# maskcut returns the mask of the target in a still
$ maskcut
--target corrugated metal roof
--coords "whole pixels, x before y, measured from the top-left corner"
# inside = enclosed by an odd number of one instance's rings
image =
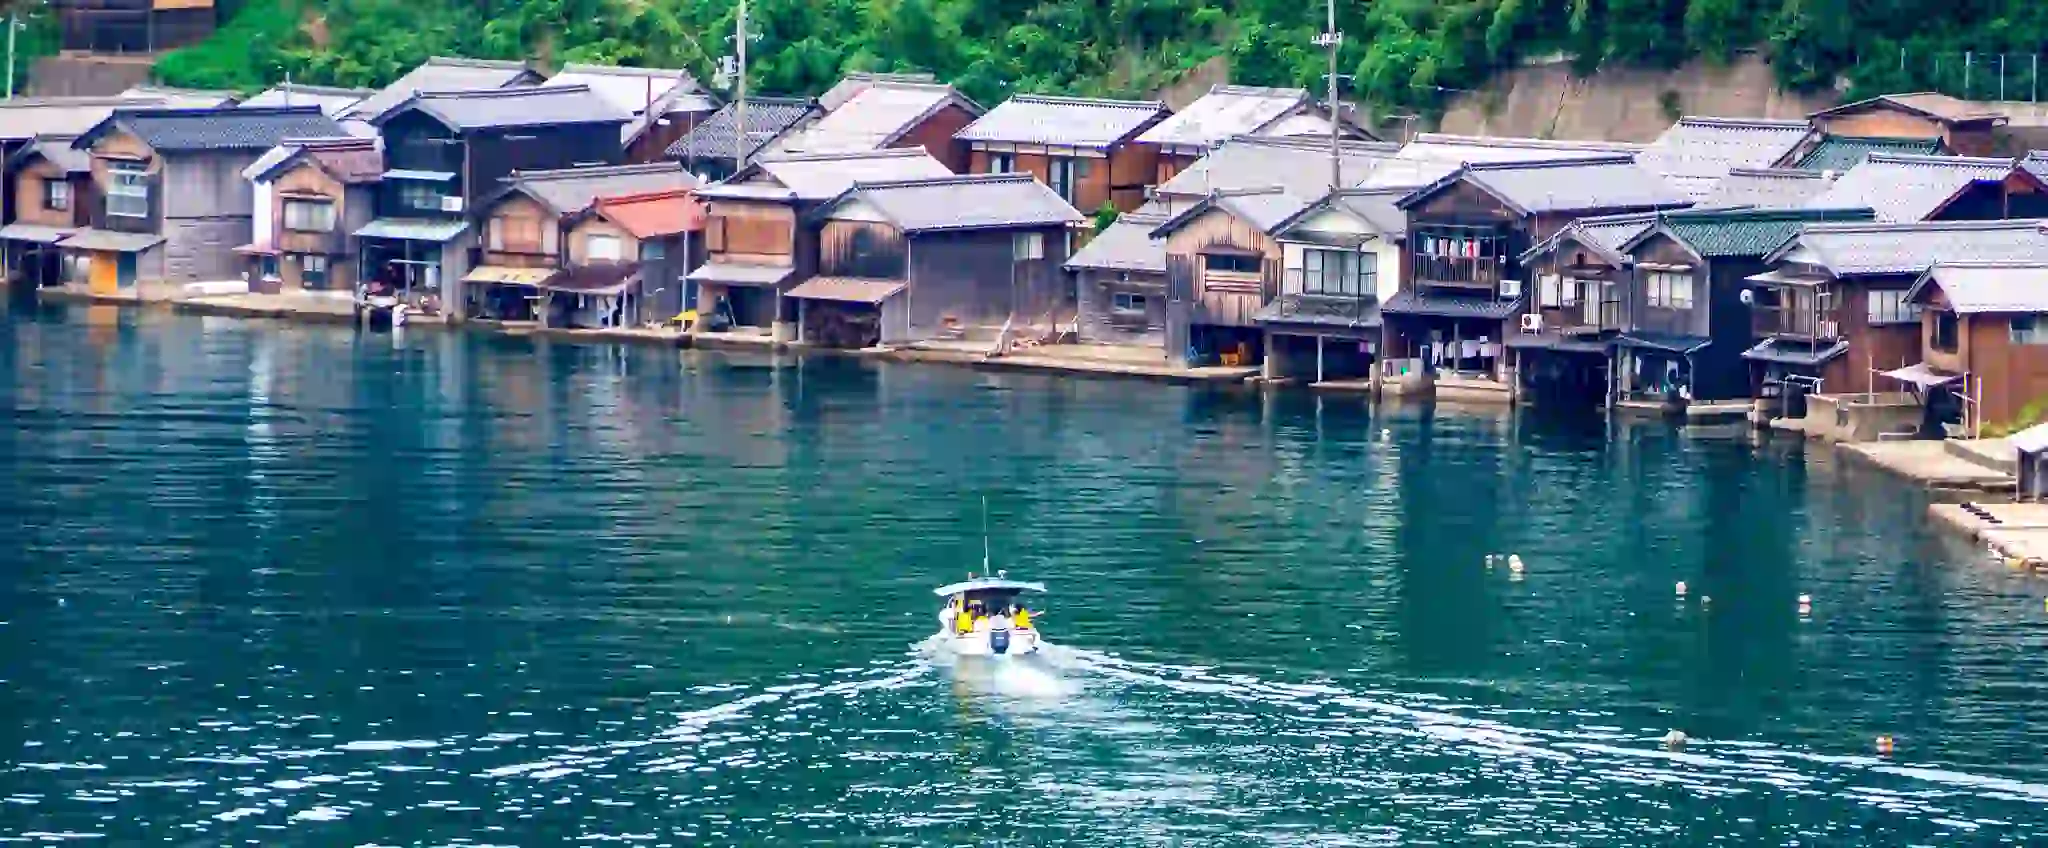
[[[779,284],[794,273],[794,268],[789,266],[775,266],[726,262],[707,262],[686,275],[689,280],[735,285],[770,286]]]
[[[698,180],[674,162],[516,172],[507,177],[507,192],[519,191],[539,201],[559,216],[573,215],[588,208],[599,198],[697,187]]]
[[[1863,162],[1842,175],[1829,189],[1807,202],[1810,207],[1848,208],[1871,207],[1882,221],[1904,222],[1924,220],[1964,187],[1981,180],[2001,180],[2013,171],[2016,162],[2012,159],[1942,156],[1873,154]]]
[[[539,81],[539,75],[523,62],[432,57],[345,112],[344,117],[373,119],[404,102],[420,91],[449,91],[491,89]]]
[[[837,152],[881,149],[895,142],[929,116],[947,105],[958,105],[976,116],[983,111],[949,85],[929,83],[875,82],[801,132],[785,141],[782,148],[790,152]]]
[[[1330,187],[1329,146],[1327,139],[1273,138],[1241,136],[1227,140],[1158,188],[1158,194],[1196,200],[1218,191],[1235,191],[1274,187],[1283,188],[1299,196],[1323,196]],[[1340,143],[1340,162],[1346,183],[1361,183],[1396,154],[1399,146],[1378,142],[1347,141]]]
[[[328,116],[340,116],[375,93],[373,89],[357,89],[289,84],[281,84],[258,94],[237,105],[246,108],[263,108],[316,105]]]
[[[1961,314],[1990,313],[2048,313],[2048,261],[1957,261],[1940,263],[1931,267],[1915,285],[1908,296],[1917,301],[1924,299],[1924,290],[1931,285],[1938,288],[1946,298],[1949,309]]]
[[[1238,135],[1251,134],[1309,101],[1305,89],[1215,85],[1206,94],[1139,136],[1138,141],[1166,145],[1210,145]]]
[[[372,221],[352,234],[358,237],[384,238],[441,243],[447,241],[467,230],[469,224],[461,220],[381,218]]]
[[[1119,216],[1116,221],[1096,235],[1070,257],[1065,267],[1071,270],[1080,269],[1153,273],[1163,274],[1165,270],[1165,242],[1151,237],[1151,232],[1170,217],[1158,203],[1149,203],[1136,210]]]
[[[1935,155],[1941,152],[1942,142],[1940,138],[1915,139],[1887,137],[1861,137],[1828,135],[1803,156],[1797,164],[1800,169],[1845,171],[1861,163],[1871,154]]]
[[[785,296],[793,298],[871,304],[878,304],[904,290],[906,284],[900,280],[876,279],[848,277],[821,277],[810,278],[786,292]]]
[[[1821,343],[1793,339],[1771,338],[1757,344],[1742,353],[1742,359],[1802,366],[1818,366],[1837,358],[1849,350],[1848,341],[1837,340]]]
[[[1574,141],[1507,137],[1482,137],[1432,133],[1424,133],[1416,136],[1388,161],[1383,163],[1359,185],[1369,187],[1416,187],[1428,185],[1454,172],[1465,163],[1537,161],[1590,158],[1609,158],[1619,155],[1636,155],[1644,145],[1615,142]]]
[[[1812,131],[1806,121],[1701,117],[1682,117],[1638,155],[1637,161],[1653,171],[1681,181],[1694,189],[1696,197],[1703,197],[1712,191],[1713,185],[1735,168],[1754,168],[1772,165],[1792,150]]]
[[[599,198],[595,206],[596,213],[640,239],[656,238],[684,232],[701,230],[705,222],[705,208],[686,190],[672,190],[631,195]]]
[[[1740,168],[1731,170],[1699,204],[1704,207],[1800,208],[1832,186],[1832,181],[1817,171],[1771,168]]]
[[[1348,329],[1372,329],[1382,326],[1380,305],[1375,297],[1338,297],[1292,293],[1280,295],[1252,315],[1252,321],[1263,324],[1304,325]]]
[[[856,201],[878,211],[906,233],[1076,224],[1086,218],[1040,181],[1026,174],[983,174],[871,183],[859,182],[828,209]]]
[[[103,132],[117,126],[135,135],[157,152],[182,152],[216,150],[269,149],[288,139],[348,136],[338,125],[315,106],[259,109],[236,108],[116,110],[106,121],[74,142],[77,147],[89,148]]]
[[[727,183],[706,188],[701,194],[706,197],[716,197],[733,188],[745,197],[750,177],[761,177],[784,188],[798,200],[826,200],[837,196],[858,182],[880,182],[953,176],[951,171],[920,148],[822,154],[778,155],[764,158],[750,164],[748,170]]]
[[[545,86],[467,91],[424,91],[380,116],[380,122],[409,109],[420,109],[455,130],[491,129],[562,124],[624,124],[632,117],[583,86]]]
[[[967,141],[987,141],[1072,146],[1105,149],[1121,141],[1168,112],[1160,101],[1136,101],[1033,95],[1018,95],[992,109],[956,134],[954,138]]]
[[[1836,224],[1808,224],[1769,257],[1774,261],[1798,249],[1834,276],[1919,273],[1938,261],[2048,261],[2048,233],[2043,232],[2041,220]]]
[[[1769,209],[1765,210],[1715,210],[1670,212],[1663,216],[1663,230],[1686,245],[1695,253],[1703,258],[1763,257],[1781,245],[1807,223],[1831,221],[1871,221],[1873,216],[1868,209]]]
[[[683,160],[699,159],[730,160],[735,156],[738,105],[729,103],[692,128],[690,132],[670,146],[665,153],[669,158]],[[789,98],[749,98],[746,107],[747,131],[752,142],[749,156],[771,141],[819,111],[812,100]]]
[[[487,265],[478,265],[462,278],[466,282],[479,282],[534,286],[540,286],[558,273],[558,269],[547,267],[536,268]]]
[[[1467,164],[1458,172],[1412,194],[1402,201],[1403,208],[1461,179],[1469,181],[1529,214],[1583,211],[1681,207],[1692,203],[1692,198],[1626,156],[1599,159],[1571,159]]]

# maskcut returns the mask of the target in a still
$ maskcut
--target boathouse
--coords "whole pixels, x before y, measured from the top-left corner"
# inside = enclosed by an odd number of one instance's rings
[[[1169,219],[1162,204],[1154,202],[1120,216],[1110,226],[1097,233],[1070,257],[1065,268],[1074,275],[1078,301],[1077,340],[1084,343],[1155,347],[1163,358],[1167,315],[1165,296],[1165,248],[1163,240],[1152,238],[1152,232]]]
[[[1523,309],[1515,313],[1513,332],[1506,336],[1506,345],[1516,379],[1516,393],[1540,403],[1556,403],[1570,407],[1605,406],[1611,402],[1614,339],[1627,325],[1625,313],[1636,277],[1632,258],[1620,248],[1657,224],[1658,212],[1642,212],[1579,218],[1519,257],[1533,282]]]
[[[1958,261],[1937,263],[1926,271],[1908,292],[1908,301],[1922,308],[1922,364],[1932,371],[1950,378],[1945,383],[1961,401],[1961,435],[1974,438],[1987,426],[2008,427],[2037,420],[2048,411],[2048,261]]]
[[[327,291],[353,297],[358,271],[353,233],[374,219],[377,188],[384,170],[383,157],[373,138],[291,140],[278,146],[243,172],[252,184],[254,199],[251,241],[235,249],[248,260],[247,278],[252,291],[271,293],[283,291]]]
[[[1159,225],[1150,235],[1165,242],[1167,320],[1165,345],[1169,360],[1182,367],[1215,364],[1236,367],[1259,365],[1265,360],[1265,335],[1256,315],[1280,292],[1284,251],[1271,232],[1313,202],[1276,188],[1216,192]]]
[[[552,326],[571,326],[562,320],[554,320],[536,307],[552,301],[548,296],[563,271],[577,267],[574,254],[599,256],[605,262],[638,262],[636,239],[633,252],[617,232],[592,247],[584,244],[580,253],[570,250],[569,229],[602,197],[695,188],[696,179],[674,162],[635,165],[617,165],[514,172],[507,177],[503,188],[480,203],[477,216],[482,228],[480,260],[463,278],[476,293],[474,317],[508,321],[543,321]],[[576,277],[578,283],[589,284],[602,274],[585,273]],[[607,287],[624,287],[628,281],[623,277],[606,283]],[[589,294],[579,289],[573,295]]]
[[[5,208],[11,212],[11,220],[0,231],[0,267],[7,282],[34,288],[84,280],[84,275],[74,273],[75,263],[66,262],[57,243],[91,224],[92,213],[99,203],[91,176],[91,157],[87,152],[75,149],[70,138],[47,138],[21,148],[5,159],[4,169],[10,196]]]
[[[1317,384],[1369,380],[1381,334],[1380,304],[1397,293],[1406,217],[1396,204],[1408,192],[1399,188],[1344,189],[1327,195],[1269,228],[1269,233],[1279,242],[1282,254],[1282,275],[1277,295],[1253,316],[1265,334],[1265,375],[1270,378],[1295,379]]]

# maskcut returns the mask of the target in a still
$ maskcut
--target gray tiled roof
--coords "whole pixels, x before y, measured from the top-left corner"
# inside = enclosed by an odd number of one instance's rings
[[[1119,216],[1117,220],[1076,251],[1066,264],[1067,269],[1083,269],[1153,273],[1163,274],[1165,270],[1165,242],[1151,237],[1151,231],[1170,218],[1162,207],[1155,203],[1149,203],[1136,210]]]
[[[508,191],[520,191],[538,200],[560,216],[572,215],[587,208],[599,198],[696,187],[699,181],[675,162],[516,172],[510,177]]]
[[[726,183],[710,187],[699,193],[705,197],[716,197],[729,191],[744,194],[760,180],[767,181],[775,191],[769,196],[788,196],[803,200],[826,200],[836,197],[858,182],[887,182],[952,176],[951,172],[921,148],[841,153],[767,156],[750,164],[748,170]]]
[[[58,137],[39,139],[15,152],[5,164],[8,169],[16,168],[32,157],[39,157],[48,160],[68,173],[82,173],[90,170],[91,156],[89,151],[74,148],[72,144],[73,138]]]
[[[1680,207],[1691,203],[1693,199],[1662,178],[1625,156],[1600,159],[1569,159],[1527,162],[1473,163],[1433,185],[1413,193],[1401,203],[1405,207],[1462,178],[1481,187],[1527,214],[1562,212]]]
[[[1531,161],[1583,158],[1609,158],[1620,155],[1635,155],[1644,148],[1641,144],[1506,137],[1484,137],[1431,133],[1422,133],[1402,146],[1392,159],[1384,163],[1360,184],[1366,186],[1426,186],[1454,172],[1464,163]]]
[[[19,98],[0,101],[0,141],[18,141],[43,136],[79,136],[106,119],[116,108],[168,107],[174,105],[164,97],[58,97],[54,98]]]
[[[1904,222],[1923,220],[1963,188],[1978,180],[2001,180],[2015,168],[2013,159],[1942,156],[1872,154],[1860,164],[1841,175],[1831,187],[1808,202],[1807,206],[1835,208],[1867,207],[1873,209],[1881,221]]]
[[[828,90],[819,96],[818,102],[823,110],[835,110],[869,87],[878,83],[936,83],[936,75],[925,72],[893,73],[861,72],[851,72],[844,76]]]
[[[1908,295],[1918,301],[1925,287],[1932,285],[1939,288],[1953,311],[1964,314],[1995,312],[2048,312],[2048,262],[2038,261],[1944,262],[1932,266]]]
[[[958,105],[974,115],[981,115],[982,109],[948,85],[932,83],[874,82],[798,134],[784,140],[783,148],[790,152],[831,152],[880,149],[889,146],[934,113],[949,105]]]
[[[1613,215],[1581,217],[1522,254],[1522,262],[1547,252],[1568,238],[1592,249],[1610,264],[1619,264],[1627,259],[1621,252],[1621,247],[1656,226],[1659,220],[1659,212],[1637,212]]]
[[[424,91],[380,116],[380,121],[409,109],[420,109],[456,130],[496,129],[516,127],[588,123],[626,123],[631,117],[584,86],[548,86],[466,91]]]
[[[1500,299],[1484,296],[1471,297],[1422,295],[1413,290],[1405,289],[1398,292],[1382,305],[1382,313],[1503,320],[1519,311],[1521,303],[1519,299]]]
[[[959,140],[1061,145],[1105,149],[1123,140],[1167,112],[1163,103],[1156,101],[1135,101],[1029,95],[1018,95],[992,109],[954,136]]]
[[[105,122],[73,143],[88,149],[100,134],[116,126],[127,130],[159,152],[253,149],[266,150],[289,138],[341,137],[347,135],[335,121],[313,106],[246,109],[240,108],[116,110]]]
[[[1768,258],[1773,261],[1795,254],[1810,260],[1835,276],[1918,273],[1936,262],[1967,261],[2048,260],[2048,234],[2039,220],[1944,222],[1809,224]]]
[[[665,155],[674,159],[698,159],[731,160],[735,155],[738,106],[729,102],[665,150]],[[749,155],[818,111],[816,104],[808,99],[783,98],[749,98],[746,107],[747,132],[753,140]]]
[[[1360,217],[1384,236],[1395,239],[1406,235],[1407,218],[1404,211],[1399,208],[1398,201],[1406,194],[1406,190],[1399,188],[1382,188],[1372,189],[1354,188],[1341,191],[1329,198],[1334,205]]]
[[[1299,88],[1268,88],[1226,85],[1215,85],[1206,94],[1139,136],[1138,141],[1157,144],[1200,145],[1213,144],[1234,136],[1253,133],[1310,101],[1306,91]]]
[[[547,81],[544,86],[584,85],[620,110],[638,114],[651,103],[659,103],[671,90],[680,86],[695,89],[695,78],[687,70],[624,67],[569,63]]]
[[[1230,139],[1157,188],[1159,195],[1199,198],[1217,191],[1233,191],[1278,186],[1301,196],[1321,196],[1329,191],[1330,180],[1328,139],[1240,137]],[[1378,142],[1347,141],[1340,144],[1340,158],[1345,181],[1356,185],[1398,152],[1398,145]]]
[[[2048,150],[2033,150],[2020,160],[2020,166],[2036,177],[2048,181]]]
[[[1856,111],[1876,104],[1887,104],[1943,121],[1958,122],[1989,121],[2005,117],[2004,113],[1986,110],[1979,104],[1936,92],[1914,92],[1881,95],[1814,112],[1813,117],[1841,114]]]
[[[242,108],[260,108],[317,105],[326,115],[335,116],[343,114],[365,99],[375,94],[374,90],[283,84],[264,91],[238,104]]]
[[[1027,174],[990,174],[857,184],[829,209],[854,200],[876,210],[906,233],[958,230],[1063,225],[1081,222],[1085,217],[1045,185]]]
[[[1219,210],[1264,232],[1272,232],[1312,205],[1314,201],[1290,193],[1279,187],[1257,188],[1215,192],[1196,203],[1181,209],[1151,232],[1152,237],[1162,238],[1212,210]]]
[[[1819,171],[1771,168],[1737,168],[1730,171],[1699,204],[1704,207],[1725,207],[1746,206],[1761,208],[1799,208],[1830,188],[1833,182]]]
[[[1670,177],[1695,179],[1708,189],[1733,168],[1753,168],[1773,165],[1809,134],[1810,128],[1806,121],[1697,117],[1684,117],[1670,127],[1638,155],[1637,161],[1653,171]]]
[[[349,109],[343,116],[369,120],[402,103],[419,91],[447,91],[493,89],[539,81],[538,74],[523,62],[433,57],[411,70],[389,85]]]
[[[1338,297],[1285,292],[1257,311],[1251,320],[1263,324],[1288,324],[1360,330],[1377,328],[1382,325],[1380,305],[1375,297]]]

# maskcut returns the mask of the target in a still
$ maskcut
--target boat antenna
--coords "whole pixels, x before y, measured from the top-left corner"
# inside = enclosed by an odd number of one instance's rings
[[[988,509],[987,496],[982,495],[982,532],[984,544],[983,575],[985,577],[991,573],[990,550],[990,543],[988,533]]]

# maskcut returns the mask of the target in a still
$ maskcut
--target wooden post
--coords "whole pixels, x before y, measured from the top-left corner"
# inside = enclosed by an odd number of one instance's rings
[[[1316,382],[1321,383],[1325,381],[1325,354],[1324,350],[1325,342],[1325,337],[1317,334],[1316,339],[1317,348],[1316,357]]]

